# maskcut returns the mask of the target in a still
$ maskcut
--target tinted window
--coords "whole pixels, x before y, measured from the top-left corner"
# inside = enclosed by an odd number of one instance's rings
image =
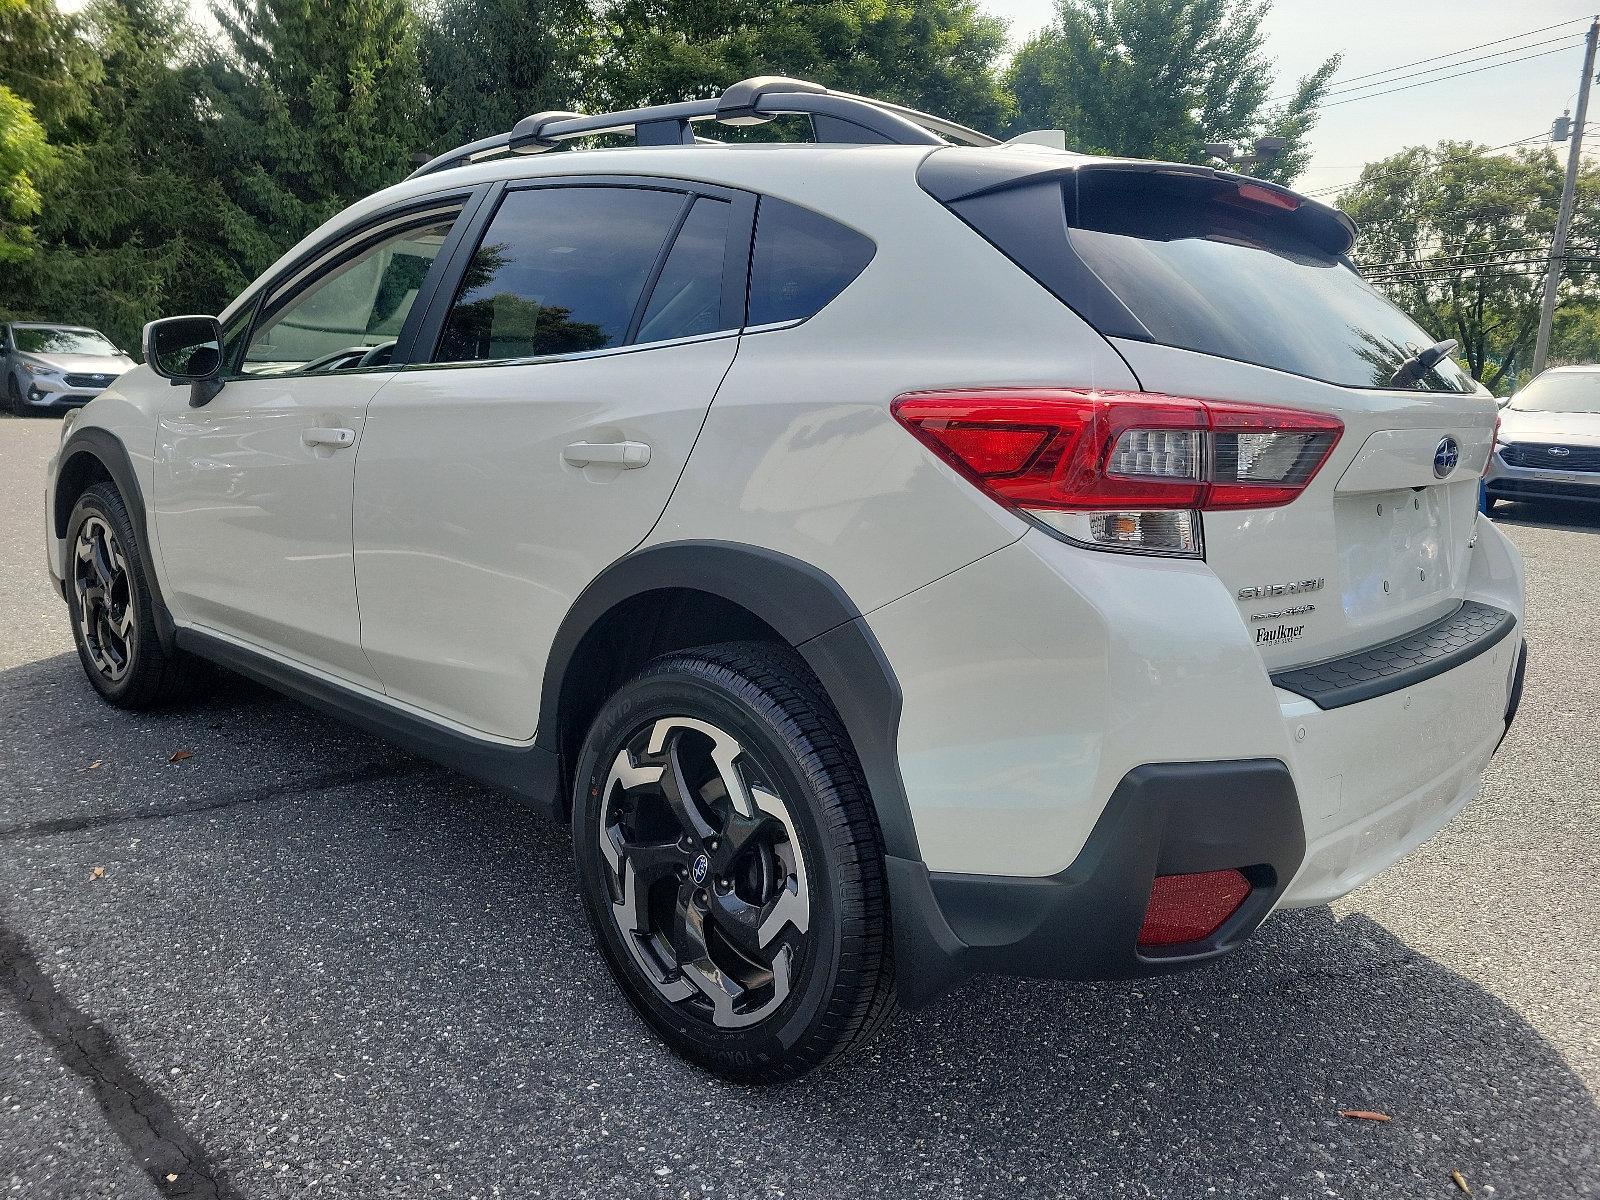
[[[723,278],[730,205],[720,200],[697,198],[676,239],[655,285],[635,341],[650,342],[700,335],[734,327],[738,324],[723,320]]]
[[[506,194],[467,270],[448,317],[436,359],[447,362],[508,359],[599,350],[624,344],[635,309],[662,247],[687,201],[681,193],[633,188],[566,187],[529,189]]]
[[[338,370],[356,366],[371,350],[395,342],[426,276],[451,229],[455,212],[391,233],[314,277],[310,283],[267,303],[250,336],[240,369],[245,374],[278,374]],[[367,365],[379,365],[386,360],[379,351]]]
[[[117,348],[100,334],[87,330],[22,326],[14,327],[15,348],[26,353],[49,354],[77,354],[110,355],[118,353]]]
[[[876,249],[869,238],[809,210],[768,196],[760,200],[750,283],[748,325],[755,326],[810,317],[836,297],[867,265]]]
[[[1129,177],[1082,178],[1077,189],[1075,221],[1070,189],[1067,193],[1071,246],[1160,343],[1260,365],[1346,386],[1384,388],[1402,361],[1436,341],[1334,255],[1307,238],[1289,211],[1247,199],[1235,185],[1196,187],[1191,180],[1164,180],[1142,172]],[[1471,379],[1447,359],[1415,385],[1429,390],[1472,391]]]

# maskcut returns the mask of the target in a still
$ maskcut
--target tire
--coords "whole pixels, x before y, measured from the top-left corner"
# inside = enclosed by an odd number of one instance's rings
[[[29,412],[16,382],[15,375],[7,375],[7,397],[11,413],[18,418],[26,417]]]
[[[149,708],[178,698],[190,688],[197,664],[180,652],[163,648],[157,632],[152,597],[132,523],[118,489],[107,481],[89,487],[77,500],[68,523],[67,599],[75,645],[87,676],[101,697],[113,705],[133,709]]]
[[[596,940],[625,995],[647,1024],[679,1055],[726,1080],[773,1085],[792,1080],[870,1041],[896,1010],[882,840],[862,771],[839,719],[804,662],[787,647],[758,643],[728,643],[660,657],[612,695],[595,718],[580,754],[574,779],[573,830],[580,889]]]

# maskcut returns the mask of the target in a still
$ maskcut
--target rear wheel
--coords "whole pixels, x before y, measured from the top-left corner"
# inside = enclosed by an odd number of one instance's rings
[[[105,700],[122,707],[145,708],[174,698],[187,689],[193,667],[186,655],[163,647],[157,633],[152,596],[141,562],[134,529],[117,488],[104,481],[87,489],[76,502],[68,526],[67,598],[76,648],[90,682]]]
[[[635,1009],[680,1055],[732,1081],[770,1083],[793,1079],[867,1040],[893,1011],[893,983],[882,847],[861,770],[837,717],[802,661],[785,648],[735,642],[658,659],[618,691],[597,715],[579,759],[574,802],[575,852],[588,915],[609,965]]]

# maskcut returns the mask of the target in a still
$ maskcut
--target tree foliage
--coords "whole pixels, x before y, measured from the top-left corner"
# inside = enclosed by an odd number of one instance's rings
[[[226,47],[206,64],[216,119],[207,123],[211,160],[227,167],[219,174],[233,210],[231,220],[242,235],[233,247],[248,275],[263,269],[285,249],[349,203],[402,179],[422,139],[419,123],[423,98],[415,15],[404,0],[215,0],[213,11],[226,36]]]
[[[522,117],[542,110],[571,110],[590,98],[593,66],[599,54],[599,20],[590,0],[435,0],[423,10],[420,43],[422,73],[427,95],[426,123],[433,150],[441,151],[510,128]]]
[[[1238,143],[1269,135],[1286,139],[1284,153],[1251,172],[1275,179],[1292,180],[1310,159],[1306,140],[1316,116],[1316,108],[1339,61],[1332,56],[1279,102],[1272,100],[1273,74],[1261,25],[1271,5],[1262,0],[1059,0],[1056,21],[1025,42],[1015,57],[1007,79],[1017,101],[1016,129],[1061,128],[1067,132],[1069,146],[1082,151],[1187,162],[1206,162],[1205,143]]]
[[[946,116],[981,129],[998,131],[1010,113],[1010,101],[994,70],[1005,43],[1005,23],[982,12],[973,0],[617,0],[607,11],[607,49],[599,68],[599,102],[625,107],[713,95],[735,80],[769,73],[805,78],[842,90],[875,95]]]
[[[54,157],[43,128],[35,118],[30,104],[4,85],[0,85],[0,266],[14,266],[30,257],[35,240],[31,222],[40,209],[39,194],[35,181],[52,163]]]
[[[1512,155],[1492,154],[1472,143],[1442,142],[1433,148],[1412,147],[1367,166],[1339,203],[1362,227],[1355,253],[1364,273],[1430,332],[1459,341],[1458,356],[1477,379],[1496,392],[1508,391],[1529,366],[1564,169],[1550,150],[1525,150]],[[1600,264],[1600,170],[1590,167],[1581,171],[1570,245],[1572,255],[1562,281],[1563,319],[1556,327],[1555,358],[1592,353],[1600,295],[1595,265]]]

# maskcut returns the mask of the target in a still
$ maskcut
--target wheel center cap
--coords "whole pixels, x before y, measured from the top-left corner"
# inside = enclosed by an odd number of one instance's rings
[[[691,867],[691,875],[693,882],[697,885],[703,884],[708,874],[710,863],[707,855],[701,852],[694,860]]]

